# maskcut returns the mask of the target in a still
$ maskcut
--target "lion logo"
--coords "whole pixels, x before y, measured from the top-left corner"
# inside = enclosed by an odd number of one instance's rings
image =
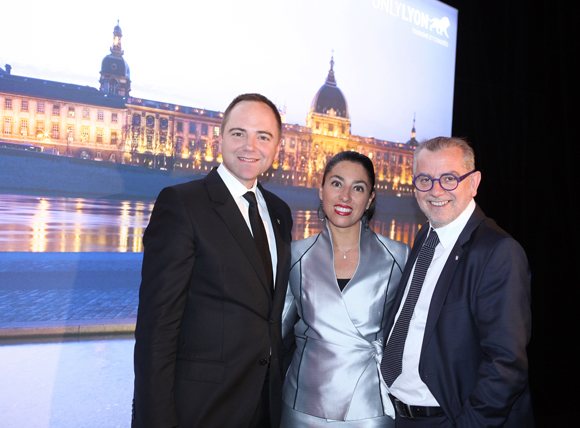
[[[449,36],[447,32],[447,28],[450,26],[450,22],[448,18],[446,17],[441,18],[443,19],[439,19],[435,18],[430,20],[431,24],[429,29],[432,30],[434,27],[439,35],[445,34],[448,39],[450,37]]]

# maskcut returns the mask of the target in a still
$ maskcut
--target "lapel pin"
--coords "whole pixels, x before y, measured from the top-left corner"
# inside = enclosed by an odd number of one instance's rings
[[[278,220],[277,218],[277,223],[280,224],[281,223],[279,218]]]
[[[458,260],[458,255],[456,255],[455,258],[455,260]]]

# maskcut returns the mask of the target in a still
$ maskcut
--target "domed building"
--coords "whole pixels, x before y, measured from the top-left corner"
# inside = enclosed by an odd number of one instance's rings
[[[325,82],[315,95],[309,110],[306,121],[307,127],[311,127],[314,134],[319,134],[339,136],[348,136],[350,133],[350,122],[347,102],[344,95],[337,85],[333,69],[334,61],[332,56],[330,63],[330,69],[327,78]]]
[[[129,96],[131,88],[130,73],[129,67],[123,56],[124,52],[121,47],[122,31],[118,22],[114,29],[114,35],[113,44],[110,49],[111,53],[103,59],[100,74],[101,74],[100,83],[100,91],[107,94],[116,95]]]
[[[117,21],[110,54],[103,58],[100,73],[100,89],[13,75],[9,65],[0,70],[0,115],[3,140],[17,143],[26,141],[53,153],[96,160],[106,160],[157,169],[166,169],[205,174],[220,162],[219,143],[223,113],[216,111],[129,96],[131,89],[130,71],[121,44],[123,33]],[[414,189],[412,183],[412,167],[413,151],[416,144],[414,121],[410,140],[406,143],[353,135],[347,99],[336,83],[333,55],[326,79],[313,98],[306,118],[306,125],[283,123],[279,155],[273,166],[260,177],[261,181],[284,185],[319,188],[327,162],[340,151],[353,150],[367,155],[374,164],[376,175],[376,192],[412,196]],[[281,112],[285,117],[285,107]]]
[[[281,145],[278,159],[270,170],[259,177],[262,181],[301,187],[319,187],[326,164],[334,155],[342,151],[353,150],[368,156],[374,164],[376,175],[375,190],[380,193],[390,193],[400,195],[413,195],[412,176],[412,145],[366,137],[351,134],[351,124],[347,100],[341,89],[337,86],[334,69],[334,58],[331,56],[330,67],[326,80],[314,96],[306,120],[306,126],[283,123]]]

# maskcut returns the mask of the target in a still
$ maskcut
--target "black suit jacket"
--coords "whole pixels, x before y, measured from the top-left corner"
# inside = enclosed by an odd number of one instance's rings
[[[430,305],[420,357],[419,374],[454,426],[464,428],[493,427],[508,427],[529,428],[534,426],[527,374],[528,365],[526,350],[531,331],[530,282],[528,262],[522,247],[493,221],[485,216],[477,206],[450,254],[436,285]],[[418,232],[397,293],[394,307],[399,307],[411,271],[428,231],[428,225]],[[387,337],[392,328],[396,311],[391,311],[385,332]]]
[[[270,292],[259,253],[243,216],[217,171],[213,170],[203,179],[163,189],[157,200],[144,236],[144,256],[136,331],[133,427],[245,427],[249,425],[259,399],[270,359],[270,394],[272,426],[279,426],[283,377],[281,369],[281,317],[288,280],[292,221],[290,209],[281,199],[260,187],[268,207],[275,234],[278,261],[274,297]]]

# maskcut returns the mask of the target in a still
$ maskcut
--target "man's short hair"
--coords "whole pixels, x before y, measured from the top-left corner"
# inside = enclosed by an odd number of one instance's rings
[[[246,94],[242,94],[236,97],[230,104],[225,111],[222,121],[222,135],[225,131],[225,126],[229,118],[232,109],[239,103],[245,101],[250,101],[261,102],[267,105],[273,112],[277,122],[278,128],[278,139],[281,138],[282,130],[282,123],[280,114],[276,106],[269,99],[264,96],[260,94],[254,93],[248,93]]]
[[[417,159],[419,152],[425,149],[431,152],[436,152],[445,149],[457,147],[461,149],[463,153],[463,165],[467,171],[471,171],[475,169],[475,155],[473,149],[466,140],[460,138],[444,137],[438,137],[431,139],[422,141],[414,152],[413,167],[413,174],[416,174]]]

